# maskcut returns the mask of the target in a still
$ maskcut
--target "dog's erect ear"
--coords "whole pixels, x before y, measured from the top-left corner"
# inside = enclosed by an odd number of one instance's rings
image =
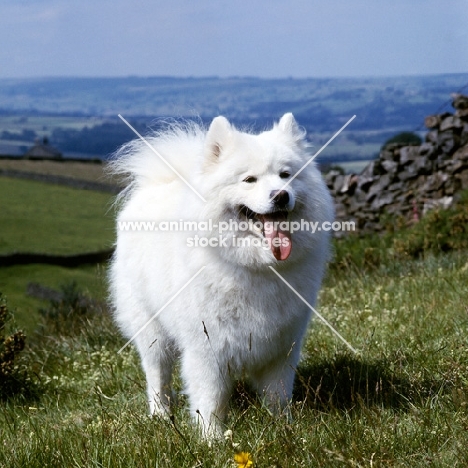
[[[232,135],[232,126],[226,118],[222,116],[214,118],[210,126],[206,136],[205,151],[205,157],[207,162],[216,162],[219,158],[220,154],[228,143]]]
[[[280,120],[277,125],[278,129],[292,138],[296,142],[302,141],[305,137],[305,131],[300,128],[297,123],[292,113],[286,113]]]

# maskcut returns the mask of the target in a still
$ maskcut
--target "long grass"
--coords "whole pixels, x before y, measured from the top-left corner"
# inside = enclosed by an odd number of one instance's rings
[[[91,307],[86,313],[61,315],[45,313],[39,328],[27,335],[27,346],[18,359],[18,370],[28,372],[29,392],[5,396],[0,403],[0,467],[235,467],[234,455],[241,451],[249,453],[255,467],[463,467],[468,465],[468,263],[465,232],[466,206],[465,202],[452,211],[434,213],[410,230],[395,229],[394,234],[347,239],[336,243],[336,257],[321,292],[318,310],[360,352],[352,354],[317,320],[311,325],[304,345],[291,406],[292,422],[271,415],[241,381],[237,387],[226,423],[226,438],[209,442],[202,440],[187,415],[186,400],[181,394],[171,418],[148,417],[145,399],[145,381],[136,352],[131,346],[118,353],[124,342],[106,311]],[[86,289],[89,296],[103,294],[100,287]],[[62,271],[64,279],[73,280],[73,274]],[[176,390],[182,391],[182,383],[176,378]]]
[[[249,452],[255,467],[418,466],[466,466],[468,462],[468,299],[468,252],[457,252],[379,266],[370,271],[350,270],[347,275],[331,273],[321,293],[319,310],[361,353],[353,356],[317,321],[309,330],[296,380],[295,393],[291,408],[294,419],[291,423],[271,415],[241,382],[238,387],[226,425],[233,435],[207,444],[199,438],[187,415],[183,396],[178,402],[173,419],[151,418],[146,415],[145,382],[132,346],[117,354],[123,342],[107,314],[90,311],[88,315],[69,318],[61,333],[47,320],[36,334],[30,335],[24,360],[30,365],[36,387],[35,397],[13,396],[2,403],[0,414],[0,466],[11,467],[75,466],[80,467],[234,467],[234,454],[241,451]]]

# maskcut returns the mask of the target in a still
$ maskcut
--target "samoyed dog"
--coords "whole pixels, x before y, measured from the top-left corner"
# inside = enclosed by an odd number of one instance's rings
[[[137,348],[146,377],[149,406],[151,414],[168,414],[172,400],[171,379],[174,364],[179,358],[182,378],[193,418],[198,421],[205,435],[220,433],[236,378],[246,379],[273,412],[287,411],[303,339],[312,312],[303,300],[314,306],[329,253],[329,232],[307,229],[308,223],[333,222],[333,204],[325,184],[306,150],[305,132],[298,126],[292,114],[287,113],[270,130],[255,134],[238,131],[223,117],[216,117],[207,130],[194,123],[177,124],[163,131],[125,145],[117,154],[110,167],[114,174],[127,175],[129,183],[122,196],[117,222],[117,244],[110,271],[111,296],[116,321],[123,333]]]

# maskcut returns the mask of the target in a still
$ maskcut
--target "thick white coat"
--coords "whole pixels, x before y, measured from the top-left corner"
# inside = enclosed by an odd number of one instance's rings
[[[292,252],[287,260],[277,261],[271,251],[257,245],[232,247],[233,237],[250,240],[263,237],[259,231],[229,231],[222,233],[230,247],[195,247],[190,245],[196,235],[219,239],[219,232],[127,231],[118,229],[116,249],[110,272],[111,295],[116,321],[126,337],[130,338],[139,332],[133,342],[137,348],[146,374],[148,399],[151,413],[168,413],[171,399],[171,377],[174,361],[181,358],[181,371],[192,414],[201,424],[205,434],[219,432],[235,379],[246,377],[273,410],[283,410],[291,399],[295,372],[305,331],[312,312],[268,267],[273,266],[311,305],[315,303],[329,252],[329,234],[323,230],[315,232],[299,231],[292,234]],[[245,206],[257,214],[273,211],[271,192],[282,188],[287,180],[283,173],[295,174],[309,159],[302,133],[291,114],[286,114],[271,130],[255,135],[238,131],[223,117],[216,117],[207,132],[195,124],[173,127],[147,139],[158,155],[138,139],[121,149],[111,166],[115,174],[128,174],[130,185],[124,194],[118,221],[213,221],[242,220],[238,207]],[[289,220],[321,222],[333,220],[332,200],[319,172],[312,162],[287,187]],[[207,202],[202,201],[158,156],[166,159]],[[203,268],[202,272],[179,294],[180,289]],[[248,176],[257,178],[255,182],[245,182]]]

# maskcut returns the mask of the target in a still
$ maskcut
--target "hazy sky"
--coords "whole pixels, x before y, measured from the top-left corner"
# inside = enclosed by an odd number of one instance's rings
[[[306,77],[395,75],[468,72],[468,0],[321,0],[152,0],[0,0],[0,77],[63,76],[123,76],[132,75],[217,76]]]

